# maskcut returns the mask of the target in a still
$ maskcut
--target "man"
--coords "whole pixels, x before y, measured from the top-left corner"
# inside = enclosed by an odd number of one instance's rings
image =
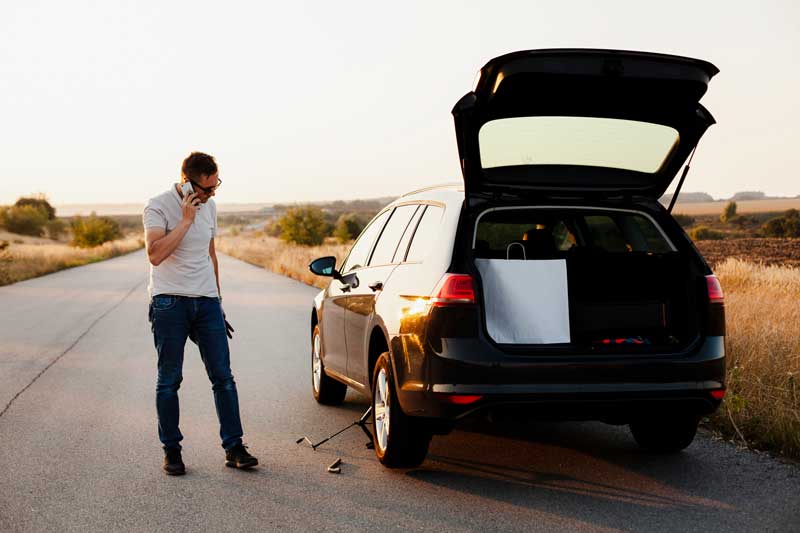
[[[163,470],[170,475],[182,475],[186,470],[181,456],[178,391],[182,378],[184,347],[188,336],[197,343],[212,387],[222,442],[226,455],[225,466],[247,469],[258,464],[257,459],[248,453],[242,442],[243,433],[239,412],[237,389],[231,372],[228,339],[233,330],[224,318],[219,287],[219,271],[214,242],[217,227],[215,202],[212,198],[220,184],[216,162],[212,156],[194,151],[183,161],[181,183],[172,185],[169,190],[149,200],[143,214],[147,254],[151,264],[149,291],[151,297],[149,315],[158,356],[158,376],[156,392],[159,437],[165,452]]]

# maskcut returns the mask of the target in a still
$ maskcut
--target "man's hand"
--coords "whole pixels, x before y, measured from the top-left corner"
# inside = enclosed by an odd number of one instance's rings
[[[223,308],[221,306],[224,321],[226,329],[226,333],[229,339],[232,339],[232,334],[235,330],[227,320],[226,315]]]
[[[197,211],[201,202],[198,198],[196,193],[190,193],[184,197],[181,203],[182,211],[182,222],[185,224],[190,225],[194,222]]]

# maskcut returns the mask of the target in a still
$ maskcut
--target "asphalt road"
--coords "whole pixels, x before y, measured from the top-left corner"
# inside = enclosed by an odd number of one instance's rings
[[[497,425],[478,420],[466,423],[449,436],[434,438],[428,460],[418,469],[393,471],[383,468],[365,446],[366,438],[356,427],[315,451],[294,441],[303,434],[317,440],[356,419],[369,403],[351,392],[342,408],[318,406],[310,395],[308,314],[315,289],[227,257],[220,258],[226,311],[237,332],[232,343],[233,370],[238,384],[246,442],[262,464],[250,473],[224,467],[210,386],[195,346],[188,342],[181,402],[187,476],[170,478],[162,473],[155,410],[155,352],[147,319],[146,260],[142,251],[123,257],[0,288],[0,531],[45,530],[70,531],[324,530],[547,531],[553,530],[800,531],[800,468],[701,435],[686,452],[668,458],[639,451],[625,428],[592,423]],[[339,456],[343,461],[341,475],[328,474],[325,468]]]

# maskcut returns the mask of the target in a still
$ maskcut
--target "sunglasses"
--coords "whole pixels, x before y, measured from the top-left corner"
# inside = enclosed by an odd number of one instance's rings
[[[204,187],[200,185],[195,181],[190,179],[189,180],[193,185],[197,189],[207,194],[210,194],[220,187],[222,180],[218,178],[217,183],[212,187]]]

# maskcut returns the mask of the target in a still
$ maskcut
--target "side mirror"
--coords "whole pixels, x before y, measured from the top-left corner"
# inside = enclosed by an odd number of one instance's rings
[[[341,277],[339,273],[335,268],[336,260],[335,256],[326,256],[314,260],[309,265],[309,270],[316,275],[327,276],[333,277],[334,279],[338,279]]]

